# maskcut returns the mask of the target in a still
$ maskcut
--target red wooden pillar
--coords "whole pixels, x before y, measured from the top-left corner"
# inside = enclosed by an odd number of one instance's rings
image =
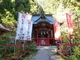
[[[68,46],[69,45],[65,44],[66,48],[66,56],[68,56]]]
[[[48,31],[48,42],[49,44],[47,45],[50,45],[50,31]]]
[[[6,58],[6,46],[4,46],[4,58]]]
[[[38,30],[37,32],[37,46],[38,44]]]
[[[1,37],[3,34],[0,34]]]

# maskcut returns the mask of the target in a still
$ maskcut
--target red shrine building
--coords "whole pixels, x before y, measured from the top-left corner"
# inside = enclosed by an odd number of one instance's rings
[[[33,15],[31,20],[33,21],[33,27],[32,34],[32,38],[36,43],[38,45],[43,45],[45,46],[48,45],[46,46],[51,45],[55,45],[54,34],[54,30],[53,25],[55,21],[52,16],[51,14],[47,14],[41,13],[42,14],[37,14]]]

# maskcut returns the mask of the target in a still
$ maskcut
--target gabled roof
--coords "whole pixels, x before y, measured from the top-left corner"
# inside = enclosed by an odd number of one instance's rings
[[[52,16],[51,14],[46,14],[40,13],[42,14],[37,14],[33,15],[31,20],[33,21],[33,24],[37,24],[41,22],[46,22],[50,24],[53,24],[55,21]],[[42,18],[43,16],[43,20]]]
[[[0,31],[5,32],[9,32],[11,31],[7,28],[5,28],[1,23],[0,25]]]

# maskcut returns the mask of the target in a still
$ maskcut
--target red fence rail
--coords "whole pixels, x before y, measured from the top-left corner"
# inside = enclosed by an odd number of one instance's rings
[[[60,43],[55,44],[57,45],[57,52],[64,57],[66,57],[71,54],[68,52],[70,51],[70,47],[77,46],[79,45],[77,44],[72,44]]]
[[[25,54],[29,52],[29,49],[30,49],[30,43],[24,43],[24,44],[9,44],[4,46],[4,58],[6,58],[6,59],[15,59],[18,60],[21,57],[24,56]],[[12,49],[13,51],[12,52],[9,51],[10,53],[8,53],[8,51],[9,50],[8,47],[10,48],[10,47],[13,47],[14,49]],[[12,55],[12,57],[8,56],[10,54]],[[7,50],[8,49],[8,50]],[[12,54],[11,53],[12,53]]]

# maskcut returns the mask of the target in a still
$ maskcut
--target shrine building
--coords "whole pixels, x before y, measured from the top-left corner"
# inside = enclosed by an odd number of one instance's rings
[[[11,32],[9,29],[5,27],[1,24],[0,25],[0,36],[4,34],[4,33]]]
[[[54,34],[54,30],[53,25],[55,21],[51,14],[46,14],[43,13],[39,14],[34,14],[32,17],[31,21],[33,21],[33,27],[32,34],[32,38],[36,43],[38,45],[42,45],[46,46],[47,44],[47,46],[50,45],[55,45]]]

